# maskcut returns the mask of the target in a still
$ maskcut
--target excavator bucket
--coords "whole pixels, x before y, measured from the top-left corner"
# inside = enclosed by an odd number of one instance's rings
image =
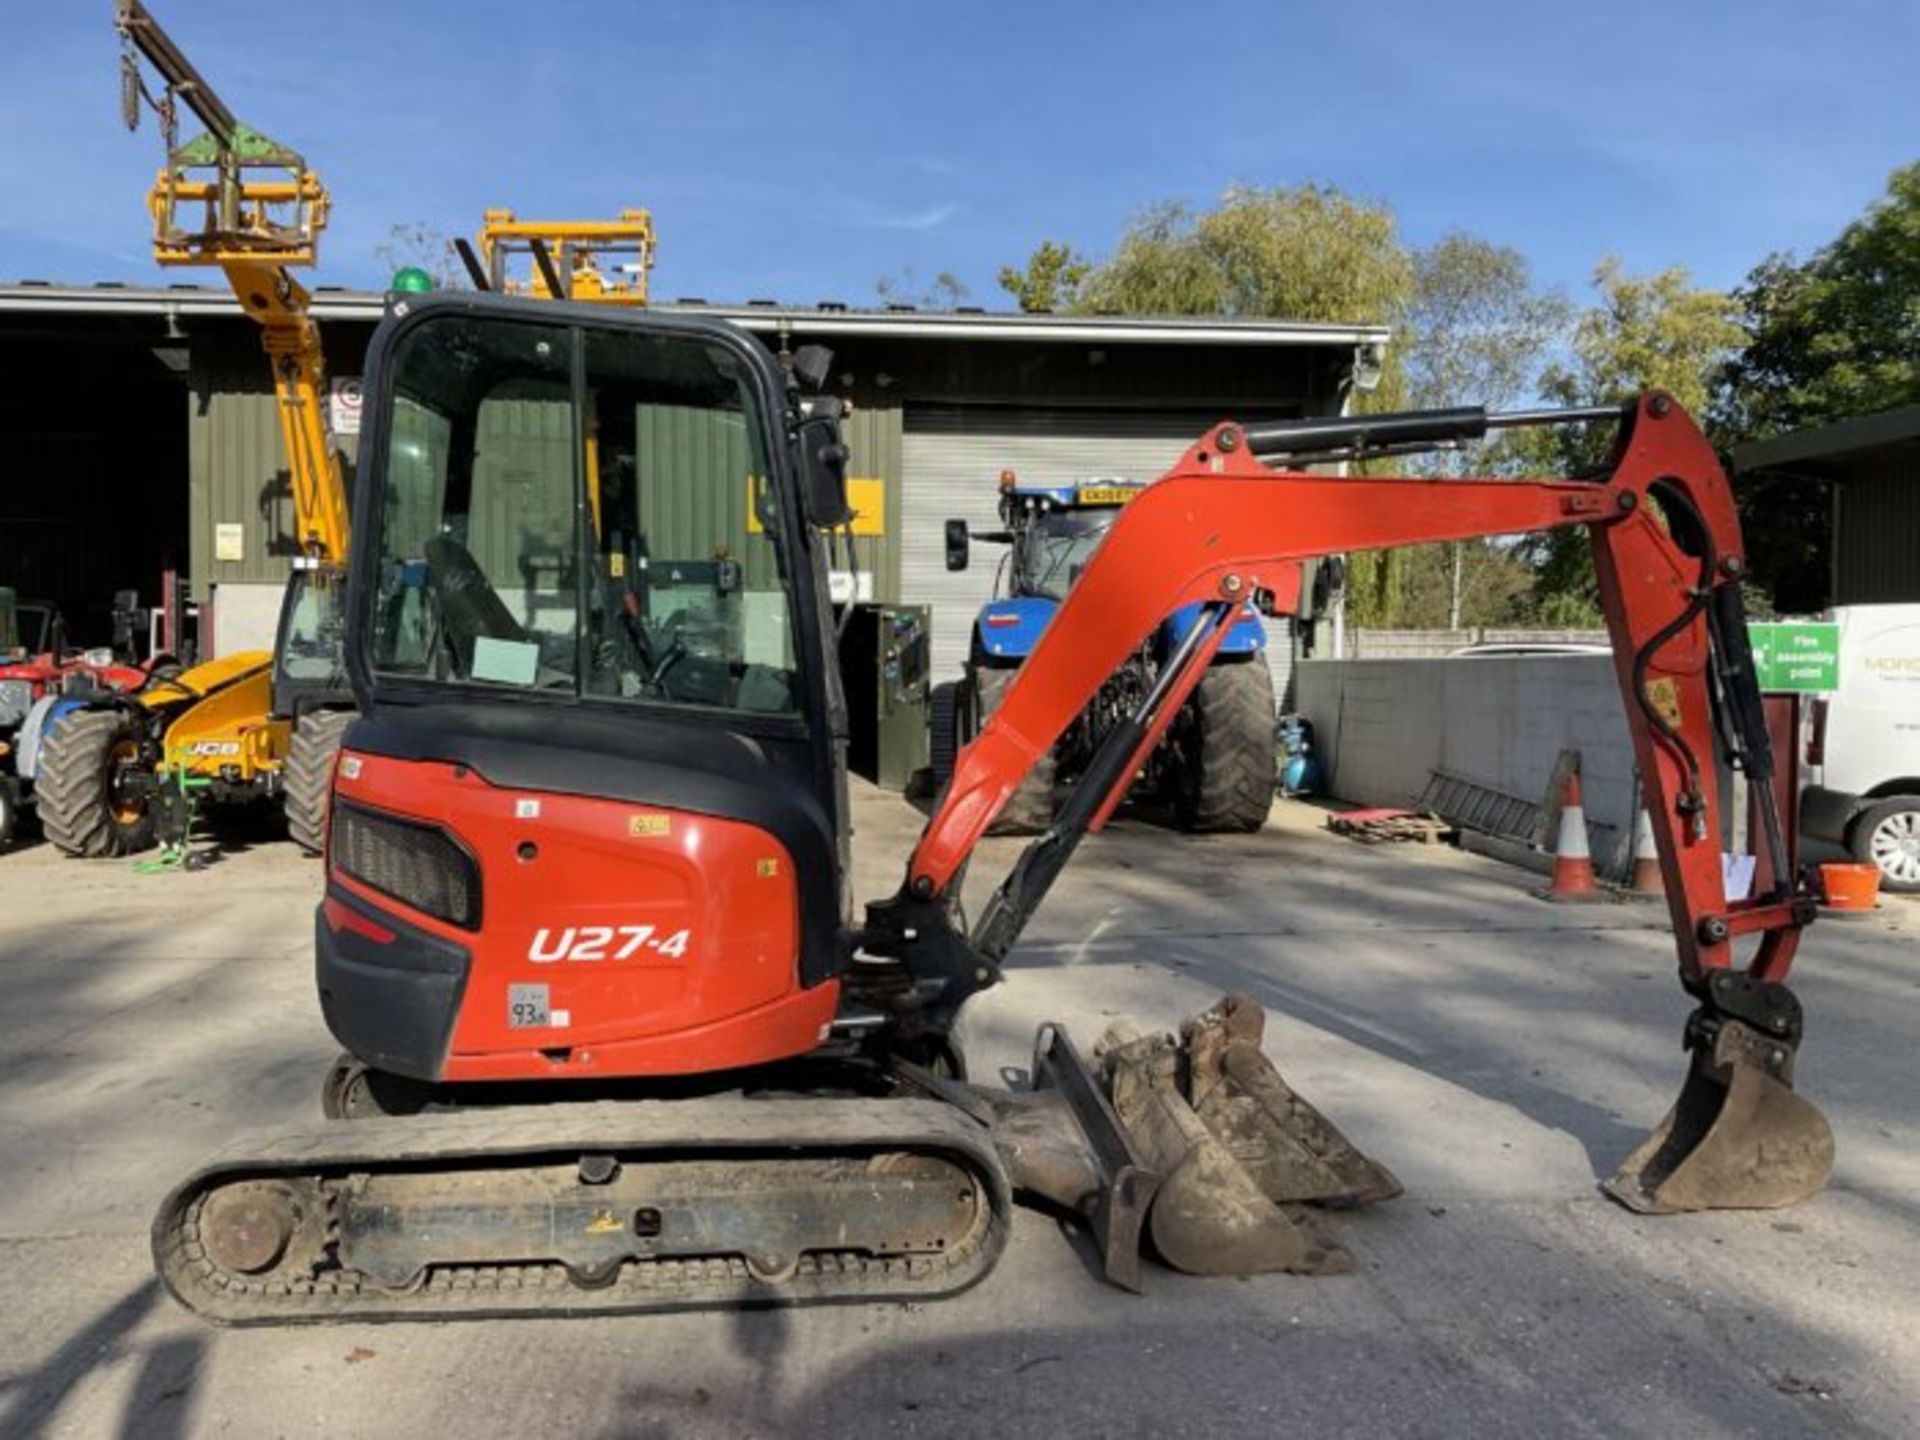
[[[1327,1120],[1292,1092],[1258,1049],[1264,1018],[1257,1005],[1241,996],[1229,998],[1183,1026],[1181,1043],[1166,1035],[1141,1036],[1123,1023],[1110,1028],[1096,1050],[1115,1112],[1145,1163],[1162,1177],[1148,1217],[1148,1233],[1162,1259],[1188,1274],[1212,1275],[1281,1272],[1316,1275],[1351,1271],[1352,1256],[1322,1230],[1306,1204],[1355,1205],[1399,1193],[1397,1181],[1353,1148]]]
[[[1824,1187],[1836,1153],[1830,1125],[1818,1109],[1792,1090],[1793,1044],[1736,1019],[1721,1018],[1716,1033],[1693,1040],[1692,1065],[1678,1100],[1657,1129],[1630,1154],[1604,1189],[1623,1204],[1640,1213],[1659,1214],[1712,1209],[1777,1208],[1797,1203]]]
[[[1263,1052],[1264,1011],[1247,996],[1231,995],[1182,1025],[1189,1099],[1200,1119],[1274,1202],[1313,1202],[1332,1208],[1345,1208],[1395,1198],[1402,1186],[1390,1172],[1358,1151],[1319,1111],[1289,1087]]]

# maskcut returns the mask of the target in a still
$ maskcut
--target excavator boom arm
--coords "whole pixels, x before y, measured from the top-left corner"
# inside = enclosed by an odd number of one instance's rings
[[[1061,607],[1004,700],[957,762],[950,786],[910,858],[904,891],[870,911],[870,938],[884,954],[904,912],[923,930],[928,907],[948,904],[964,864],[1000,806],[1119,664],[1169,611],[1201,601],[1215,624],[1170,665],[1130,731],[1116,734],[1056,823],[1021,859],[970,939],[980,958],[974,980],[999,961],[1081,835],[1100,824],[1133,774],[1132,760],[1166,725],[1198,680],[1228,616],[1292,562],[1335,553],[1581,525],[1592,537],[1602,602],[1669,899],[1683,982],[1697,992],[1709,972],[1731,967],[1736,935],[1762,935],[1750,972],[1759,981],[1783,981],[1809,908],[1790,894],[1789,866],[1777,862],[1775,894],[1729,903],[1724,892],[1716,738],[1752,780],[1765,780],[1771,762],[1739,604],[1744,557],[1731,490],[1715,455],[1690,418],[1664,394],[1649,394],[1621,412],[1575,412],[1573,419],[1617,418],[1622,430],[1608,474],[1592,480],[1353,478],[1268,469],[1261,453],[1301,457],[1299,437],[1219,425],[1123,512]],[[1358,436],[1319,437],[1306,459],[1366,454],[1364,418],[1345,425]],[[1421,447],[1413,417],[1391,417],[1384,438],[1395,454]],[[1473,427],[1449,411],[1440,445],[1455,443]],[[1756,784],[1756,804],[1772,807],[1771,790]]]

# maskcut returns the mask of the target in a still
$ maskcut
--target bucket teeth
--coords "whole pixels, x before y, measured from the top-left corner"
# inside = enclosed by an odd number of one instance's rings
[[[1245,996],[1229,995],[1213,1008],[1189,1019],[1181,1028],[1189,1069],[1189,1096],[1198,1116],[1253,1176],[1265,1194],[1277,1203],[1312,1202],[1339,1209],[1395,1198],[1403,1188],[1390,1172],[1361,1153],[1313,1106],[1289,1087],[1262,1049],[1264,1012]]]
[[[1225,1145],[1214,1138],[1177,1088],[1178,1053],[1170,1036],[1113,1037],[1101,1048],[1115,1111],[1146,1162],[1163,1176],[1148,1218],[1148,1231],[1161,1258],[1176,1269],[1196,1275],[1239,1275],[1279,1271],[1308,1274],[1340,1273],[1353,1268],[1350,1254],[1315,1231],[1301,1214],[1274,1205]]]
[[[1161,1258],[1186,1273],[1217,1275],[1280,1271],[1303,1274],[1343,1273],[1353,1267],[1352,1255],[1323,1232],[1306,1204],[1349,1206],[1398,1195],[1400,1186],[1389,1173],[1360,1154],[1322,1115],[1289,1088],[1260,1050],[1265,1018],[1258,1005],[1245,997],[1233,996],[1183,1024],[1180,1043],[1167,1035],[1141,1036],[1123,1024],[1112,1027],[1096,1048],[1116,1113],[1145,1161],[1163,1177],[1147,1223]]]
[[[1835,1159],[1833,1134],[1822,1112],[1792,1090],[1793,1043],[1731,1018],[1719,1017],[1712,1032],[1692,1037],[1693,1062],[1679,1098],[1657,1129],[1635,1149],[1605,1186],[1606,1192],[1636,1212],[1655,1214],[1715,1209],[1776,1208],[1797,1203],[1823,1188]]]

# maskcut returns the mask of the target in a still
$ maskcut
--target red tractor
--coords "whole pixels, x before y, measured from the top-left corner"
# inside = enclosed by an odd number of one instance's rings
[[[153,666],[126,663],[111,649],[72,650],[67,644],[64,620],[57,608],[48,602],[18,601],[13,590],[0,586],[0,851],[10,845],[31,795],[41,741],[66,714],[102,690],[135,691],[148,682]]]

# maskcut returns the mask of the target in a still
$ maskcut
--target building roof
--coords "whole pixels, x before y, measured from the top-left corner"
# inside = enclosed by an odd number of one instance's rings
[[[1783,470],[1799,471],[1821,479],[1844,480],[1851,460],[1865,452],[1885,452],[1897,448],[1920,447],[1920,403],[1795,431],[1767,440],[1735,447],[1730,454],[1736,474]]]
[[[850,336],[957,340],[1132,344],[1299,346],[1385,345],[1390,337],[1389,327],[1250,319],[1034,314],[970,309],[935,311],[908,306],[858,308],[831,301],[807,308],[757,300],[739,304],[688,299],[654,304],[652,310],[669,315],[708,315],[730,320],[751,331],[769,334],[800,330],[811,337]],[[30,280],[0,285],[0,315],[241,316],[239,302],[221,286],[194,284],[138,286],[113,281],[77,286]],[[385,301],[382,293],[318,285],[312,293],[315,319],[378,321]]]

